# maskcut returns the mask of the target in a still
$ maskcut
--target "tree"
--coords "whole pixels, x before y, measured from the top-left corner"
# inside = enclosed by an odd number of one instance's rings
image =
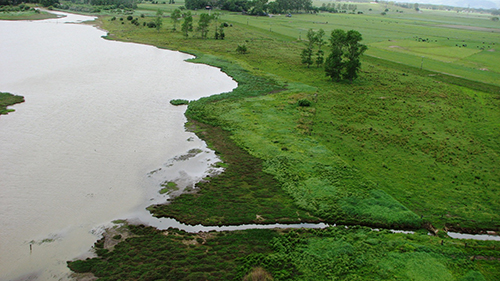
[[[215,39],[225,40],[224,39],[225,35],[224,30],[225,25],[223,22],[218,28],[216,25],[215,34]]]
[[[200,15],[197,30],[198,31],[200,31],[201,35],[202,38],[206,38],[208,33],[208,30],[210,22],[213,18],[213,16],[208,15],[210,14],[203,13],[201,14]]]
[[[245,44],[241,45],[238,45],[236,50],[239,54],[243,54],[247,53],[247,48]]]
[[[189,11],[183,14],[184,21],[181,27],[181,30],[183,34],[186,38],[189,36],[189,32],[193,30],[193,24],[192,26],[193,19],[190,11]]]
[[[313,53],[313,48],[315,43],[316,37],[316,36],[315,32],[311,29],[309,29],[307,34],[308,42],[306,48],[302,51],[301,55],[302,63],[306,64],[309,68],[313,63],[312,57]]]
[[[326,75],[330,77],[336,81],[340,80],[343,66],[343,51],[346,34],[342,29],[336,29],[332,31],[330,38],[330,42],[331,54],[327,58],[325,64],[325,69]]]
[[[59,0],[40,0],[40,4],[44,7],[56,6],[54,5],[59,4]]]
[[[173,30],[175,31],[180,18],[181,18],[181,11],[179,9],[175,9],[171,14],[171,20],[173,24]]]
[[[330,39],[330,43],[331,53],[328,57],[325,64],[325,69],[326,75],[337,81],[342,78],[351,81],[357,78],[360,66],[361,66],[360,57],[367,49],[366,45],[359,43],[362,39],[361,35],[358,31],[352,30],[346,32],[340,29],[337,29],[332,31]]]
[[[324,42],[323,37],[325,33],[323,29],[320,29],[316,34],[315,43],[317,44],[318,48],[318,50],[316,54],[316,63],[317,67],[320,67],[324,62],[324,53],[322,49],[322,47],[325,43],[325,40]]]
[[[345,71],[343,74],[343,78],[347,79],[350,81],[352,81],[358,77],[358,72],[361,65],[360,61],[360,57],[366,50],[368,46],[359,43],[362,39],[362,35],[357,31],[353,30],[349,30],[346,35],[345,40],[345,55],[346,59],[345,66]]]
[[[156,26],[157,31],[159,32],[160,29],[162,25],[162,18],[163,12],[159,9],[158,8],[156,15],[155,21],[154,22]]]

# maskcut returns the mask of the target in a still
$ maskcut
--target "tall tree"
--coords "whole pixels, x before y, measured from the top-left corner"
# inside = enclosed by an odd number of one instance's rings
[[[181,18],[181,11],[179,9],[175,9],[171,14],[171,20],[173,24],[173,30],[175,31],[180,18]]]
[[[187,11],[187,12],[183,14],[184,21],[181,27],[181,30],[183,34],[186,38],[189,36],[189,32],[193,30],[193,24],[192,26],[193,19],[190,11]]]
[[[362,39],[362,35],[357,31],[353,30],[349,30],[346,35],[345,40],[345,56],[346,60],[345,65],[345,71],[343,74],[343,78],[352,81],[358,77],[359,69],[361,65],[360,61],[360,57],[366,50],[368,46],[359,43]]]
[[[343,46],[344,48],[346,34],[344,30],[336,29],[332,31],[330,38],[330,42],[331,54],[327,58],[325,64],[325,69],[326,75],[332,78],[333,80],[338,81],[342,77],[343,59]]]
[[[163,23],[162,17],[163,13],[160,9],[158,9],[156,15],[155,22],[154,20],[156,27],[157,31],[159,32],[160,29]]]
[[[325,64],[325,69],[326,75],[337,81],[343,78],[352,81],[358,77],[359,69],[361,65],[360,61],[360,57],[368,47],[360,43],[362,36],[358,31],[352,30],[346,32],[340,29],[336,29],[332,31],[330,38],[330,43],[331,53],[327,58]]]
[[[304,48],[301,54],[302,63],[306,64],[309,68],[313,63],[312,57],[313,53],[313,48],[315,44],[316,40],[316,33],[311,29],[309,29],[307,34],[308,42],[305,49]]]
[[[211,20],[214,18],[208,14],[204,13],[203,13],[201,14],[200,15],[197,30],[198,31],[200,31],[201,35],[202,38],[206,38],[208,33],[208,30]]]
[[[317,67],[320,67],[324,62],[324,52],[322,49],[322,48],[325,43],[325,42],[323,39],[323,37],[325,33],[323,29],[320,29],[316,34],[315,42],[318,47],[318,50],[316,54],[316,63]]]

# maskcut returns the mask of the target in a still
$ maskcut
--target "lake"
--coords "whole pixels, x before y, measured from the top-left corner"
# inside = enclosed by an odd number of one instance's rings
[[[216,68],[184,61],[193,56],[144,45],[111,41],[101,38],[105,32],[89,25],[69,23],[93,19],[85,16],[69,15],[64,18],[40,21],[0,21],[0,91],[24,96],[27,102],[13,106],[15,112],[0,117],[0,280],[36,280],[67,279],[69,273],[65,261],[89,255],[89,250],[104,229],[115,219],[131,219],[145,215],[144,208],[150,204],[165,201],[166,195],[159,195],[160,184],[166,181],[177,181],[189,187],[209,172],[218,172],[211,167],[218,159],[195,134],[185,131],[185,106],[176,107],[169,104],[169,100],[179,98],[191,100],[231,90],[237,86],[236,82]]]

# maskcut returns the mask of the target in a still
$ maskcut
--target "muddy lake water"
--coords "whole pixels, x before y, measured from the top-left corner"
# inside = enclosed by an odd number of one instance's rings
[[[232,90],[238,84],[217,68],[186,62],[192,56],[144,45],[111,41],[100,38],[107,33],[90,25],[74,23],[93,19],[89,17],[69,14],[63,18],[39,21],[0,21],[0,91],[24,96],[26,102],[12,106],[15,112],[0,116],[0,280],[66,280],[70,271],[66,267],[66,261],[85,256],[104,228],[116,219],[148,219],[144,207],[166,199],[158,193],[161,182],[178,181],[188,186],[207,175],[217,158],[196,135],[185,130],[185,106],[176,107],[169,104],[169,100],[178,98],[190,100]],[[174,159],[193,150],[198,152],[180,161]],[[152,177],[150,171],[160,171]]]

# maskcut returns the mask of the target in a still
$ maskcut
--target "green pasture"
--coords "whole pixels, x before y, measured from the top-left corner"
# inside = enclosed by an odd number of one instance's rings
[[[457,16],[449,13],[426,11],[422,13],[397,14],[397,17],[385,16],[378,14],[338,14],[322,13],[315,15],[307,14],[294,15],[290,18],[283,15],[273,15],[273,17],[256,17],[244,16],[234,13],[223,12],[220,20],[256,27],[262,30],[282,36],[288,36],[290,40],[300,41],[305,39],[307,32],[310,28],[315,30],[324,29],[327,35],[333,30],[339,28],[347,30],[352,29],[358,30],[363,35],[364,41],[370,47],[365,54],[415,67],[421,67],[422,56],[430,62],[423,64],[428,70],[455,75],[469,79],[496,85],[500,85],[500,74],[496,61],[500,61],[500,49],[495,46],[500,46],[500,24],[485,17],[469,18],[463,19],[461,15]],[[418,42],[419,38],[426,39],[426,42]],[[477,59],[477,57],[486,57],[489,59]],[[468,72],[474,72],[471,76]]]
[[[396,25],[395,20],[377,16],[324,14],[318,15],[295,15],[291,17],[251,17],[225,13],[218,21],[233,24],[225,29],[226,40],[200,39],[195,31],[186,39],[180,33],[171,31],[172,25],[166,17],[161,31],[124,22],[103,20],[103,26],[115,39],[145,43],[200,55],[198,61],[219,67],[239,82],[239,88],[232,92],[191,102],[187,114],[197,120],[221,127],[230,133],[231,139],[253,156],[264,160],[263,170],[274,176],[299,208],[321,218],[336,222],[416,228],[426,222],[442,227],[477,229],[497,229],[500,211],[498,160],[500,112],[497,87],[477,82],[483,80],[497,85],[494,59],[498,53],[455,47],[461,37],[480,41],[482,33],[469,30],[451,29],[424,27],[418,31],[428,42],[419,42],[412,33],[403,32],[405,28],[418,30],[408,22]],[[363,28],[376,29],[378,23],[393,31],[391,41],[380,39],[387,36],[383,30],[367,34],[369,46],[366,57],[358,80],[351,84],[333,83],[326,78],[323,70],[315,67],[308,68],[300,64],[299,54],[305,44],[298,39],[301,30],[306,31],[308,26],[321,26],[312,22],[318,18],[341,19],[344,24],[361,20]],[[477,63],[491,64],[488,71],[460,64],[471,58]],[[224,222],[224,215],[208,212],[200,221]],[[192,200],[203,200],[192,195],[190,200],[179,196],[179,206],[191,200],[193,206],[203,206]],[[249,51],[244,55],[236,53],[236,47],[245,43]],[[297,106],[300,99],[309,99],[313,104],[308,107]],[[174,200],[169,210],[178,209],[175,216],[180,218],[183,208],[177,208]],[[407,51],[392,51],[393,44],[402,45]],[[168,216],[169,211],[161,211],[162,207],[156,207],[154,213]],[[453,62],[444,62],[439,54],[448,56]],[[422,57],[419,52],[424,52],[433,58]],[[206,198],[220,198],[208,193]],[[244,187],[253,185],[244,180]],[[138,21],[150,21],[147,16]],[[486,88],[488,92],[473,90]],[[427,37],[425,30],[433,31]]]
[[[415,40],[393,40],[389,41],[384,41],[371,44],[370,47],[381,49],[392,52],[399,52],[404,54],[420,56],[434,60],[447,63],[452,63],[465,58],[471,56],[480,52],[480,50],[469,49],[465,48],[459,48],[458,50],[454,47],[433,43],[419,42]]]

